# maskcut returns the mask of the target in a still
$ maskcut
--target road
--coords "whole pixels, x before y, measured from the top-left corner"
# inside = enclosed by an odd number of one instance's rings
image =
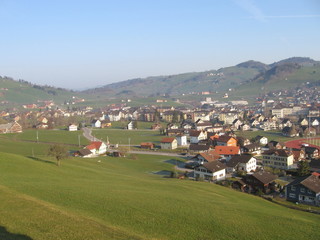
[[[182,157],[182,156],[176,153],[163,152],[151,151],[136,151],[132,150],[134,151],[128,151],[128,153],[135,154],[141,154],[152,155],[169,156],[178,157]],[[101,140],[96,138],[92,136],[92,129],[86,127],[82,129],[83,131],[83,136],[89,140],[90,141],[101,141]],[[121,146],[130,146],[128,145],[118,145]]]
[[[100,141],[102,140],[96,139],[96,138],[92,136],[92,130],[86,127],[82,129],[83,131],[83,136],[90,141]]]

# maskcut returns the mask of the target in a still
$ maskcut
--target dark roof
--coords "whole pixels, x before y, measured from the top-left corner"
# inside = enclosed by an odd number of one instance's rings
[[[277,176],[271,173],[267,172],[259,172],[252,174],[253,175],[251,176],[255,178],[264,184],[267,184],[275,180],[276,178],[277,180]]]
[[[204,167],[212,172],[220,171],[221,170],[226,168],[226,166],[222,163],[218,161],[211,161],[213,162],[204,163],[203,166]]]
[[[190,144],[189,146],[189,150],[197,151],[202,150],[209,150],[210,146],[208,145],[202,145],[194,144]]]
[[[92,153],[89,149],[85,148],[86,149],[80,149],[79,152],[80,155],[84,156],[92,154]]]
[[[260,149],[261,149],[261,148],[260,144],[256,143],[251,143],[253,144],[249,144],[242,147],[242,148],[247,150],[250,151],[254,151]]]
[[[306,176],[299,178],[295,180],[286,186],[296,185],[301,184],[310,190],[316,193],[319,193],[320,191],[320,177],[316,175],[310,175]]]
[[[305,149],[305,153],[308,154],[312,154],[317,151],[319,151],[318,148],[309,146],[304,147]]]
[[[218,139],[215,140],[218,142],[225,142],[226,143],[233,137],[225,135],[221,135],[221,137],[220,135]]]
[[[201,133],[201,131],[199,131],[191,130],[189,134],[190,136],[191,138],[191,136],[194,137],[198,137]]]
[[[236,164],[242,163],[246,163],[253,157],[250,155],[237,155],[233,156],[227,163],[228,168],[229,167],[234,167],[238,165]]]
[[[277,155],[283,157],[287,157],[291,155],[289,151],[282,149],[272,149],[274,150],[269,150],[264,152],[263,155]]]

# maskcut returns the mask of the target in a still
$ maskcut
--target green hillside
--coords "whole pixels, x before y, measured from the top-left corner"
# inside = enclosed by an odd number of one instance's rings
[[[64,103],[64,101],[70,101],[74,95],[80,98],[88,97],[84,94],[64,89],[46,86],[41,86],[33,84],[23,81],[16,81],[10,78],[0,77],[0,100],[2,106],[6,106],[10,107],[15,106],[15,107],[20,106],[23,104],[28,104],[37,103],[39,99],[39,101],[48,100],[52,100],[59,104]]]
[[[320,80],[320,63],[309,58],[297,57],[286,59],[269,65],[254,61],[249,61],[233,66],[209,71],[188,73],[166,76],[159,76],[134,79],[106,85],[103,87],[85,91],[86,93],[103,95],[104,94],[117,97],[130,97],[155,96],[164,94],[175,95],[187,94],[208,91],[215,93],[223,93],[229,90],[236,90],[239,97],[253,97],[266,90],[278,90],[281,88],[285,89],[297,87],[306,82],[314,82]]]
[[[187,94],[193,92],[197,92],[208,91],[212,92],[221,91],[225,91],[230,88],[235,88],[242,82],[254,77],[260,72],[254,68],[232,67],[222,68],[222,69],[203,72],[187,73],[175,75],[153,77],[134,79],[112,84],[107,85],[101,88],[85,91],[86,93],[97,94],[106,93],[118,96],[154,96],[161,94],[167,94],[174,95]]]
[[[242,97],[247,98],[253,98],[263,92],[284,89],[294,88],[304,86],[307,82],[319,84],[320,78],[320,63],[309,58],[294,57],[294,58],[285,59],[269,65],[255,61],[249,61],[241,63],[235,66],[222,68],[218,70],[213,70],[201,72],[195,72],[164,76],[156,76],[145,78],[140,78],[123,81],[106,85],[103,87],[91,89],[80,92],[76,92],[54,87],[36,85],[23,81],[15,81],[10,78],[0,77],[0,108],[17,107],[26,104],[37,103],[38,100],[52,100],[59,104],[66,102],[70,102],[74,96],[79,99],[85,99],[85,101],[77,103],[75,106],[86,106],[101,107],[105,106],[105,99],[110,103],[120,103],[122,99],[130,98],[132,100],[136,100],[136,103],[131,103],[132,107],[147,104],[163,95],[177,96],[181,97],[195,95],[201,92],[210,92],[219,98],[231,89],[230,99]]]
[[[270,75],[272,74],[267,74],[261,75],[254,81],[249,82],[251,83],[244,84],[236,89],[235,90],[234,95],[241,96],[252,96],[252,93],[259,93],[284,89],[292,89],[298,87],[308,87],[308,83],[313,83],[319,86],[320,82],[320,64],[315,66],[308,66],[292,69],[292,71],[280,71],[276,74]]]
[[[26,142],[29,133],[23,137],[14,139],[14,145],[11,137],[1,136],[0,141],[0,208],[0,239],[66,240],[129,239],[247,239],[319,239],[320,216],[289,209],[269,202],[257,197],[235,191],[231,189],[210,183],[166,178],[160,174],[173,170],[174,158],[166,156],[142,156],[123,158],[104,157],[91,159],[73,158],[63,160],[61,167],[57,167],[54,160],[46,156],[45,151],[47,144]],[[31,157],[31,148],[34,148],[34,157]]]

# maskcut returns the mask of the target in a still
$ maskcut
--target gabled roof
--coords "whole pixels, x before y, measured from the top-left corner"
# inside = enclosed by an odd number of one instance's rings
[[[316,193],[319,193],[320,191],[320,176],[316,175],[318,174],[313,174],[311,175],[305,176],[297,179],[287,185],[287,187],[290,186],[300,184],[304,186],[310,190]]]
[[[218,161],[211,161],[213,162],[204,163],[203,166],[204,167],[212,172],[214,172],[222,170],[226,168],[226,166],[222,163]]]
[[[140,146],[153,146],[155,145],[151,142],[142,142],[141,141]]]
[[[249,144],[242,147],[242,148],[247,150],[249,151],[253,151],[260,150],[261,148],[260,144],[256,143],[251,143],[253,144]]]
[[[191,130],[189,134],[191,138],[192,137],[199,137],[201,133],[201,131],[197,131]]]
[[[176,139],[174,138],[163,138],[161,141],[161,143],[171,143]]]
[[[194,144],[190,144],[189,146],[189,150],[194,151],[206,151],[210,149],[210,146],[208,145],[202,145]]]
[[[96,142],[98,141],[95,142],[91,142],[90,145],[86,146],[87,149],[91,150],[96,149],[100,149],[100,148],[102,144],[102,142]]]
[[[238,155],[234,156],[225,164],[229,167],[233,167],[233,168],[237,166],[238,164],[243,163],[248,163],[252,157],[251,155]]]
[[[293,154],[290,153],[290,152],[284,149],[272,149],[274,150],[269,150],[264,152],[263,155],[275,155],[283,157],[288,157]]]
[[[217,146],[215,147],[216,153],[217,153],[221,155],[235,155],[239,154],[239,150],[241,149],[237,146]]]
[[[198,154],[197,156],[199,155],[209,162],[217,160],[220,158],[221,158],[219,154],[218,154],[213,150],[211,150],[211,151]]]
[[[267,184],[275,180],[276,178],[277,180],[277,176],[269,172],[259,172],[252,174],[253,175],[251,176],[255,178],[264,184]]]
[[[85,148],[86,149],[81,149],[79,150],[79,154],[82,156],[86,156],[92,154],[92,153],[89,149]]]
[[[233,139],[233,137],[225,135],[220,135],[222,136],[218,136],[220,137],[215,140],[218,142],[222,142],[227,143],[232,137]]]

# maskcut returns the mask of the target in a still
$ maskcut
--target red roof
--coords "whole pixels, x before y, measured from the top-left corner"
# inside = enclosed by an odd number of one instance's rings
[[[174,138],[163,138],[161,141],[161,143],[171,143],[176,139]]]
[[[216,146],[215,149],[216,153],[220,154],[221,155],[234,155],[239,154],[240,149],[239,146]]]
[[[96,149],[100,149],[100,148],[102,144],[102,142],[91,142],[91,144],[85,147],[90,150]]]

